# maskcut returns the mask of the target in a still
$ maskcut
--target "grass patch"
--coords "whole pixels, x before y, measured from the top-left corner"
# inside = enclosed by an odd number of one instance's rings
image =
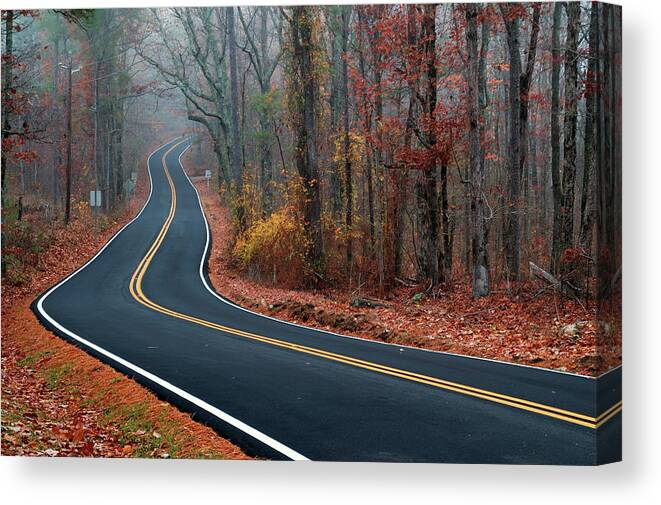
[[[192,459],[213,460],[223,460],[227,458],[221,453],[216,451],[210,450],[198,450],[200,451],[195,451],[186,456],[187,458]]]
[[[152,457],[155,450],[163,447],[166,440],[160,433],[155,431],[154,425],[148,414],[146,402],[140,402],[125,406],[106,409],[104,416],[104,421],[108,423],[115,423],[119,426],[120,435],[118,441],[121,445],[125,446],[129,445],[133,448],[132,457]],[[155,432],[159,436],[153,436]]]
[[[149,411],[148,405],[144,402],[140,402],[129,405],[108,408],[104,410],[103,422],[107,424],[114,424],[118,426],[120,434],[118,438],[119,444],[123,446],[131,445],[132,449],[131,456],[140,458],[157,456],[165,454],[169,457],[176,457],[180,448],[181,428],[179,423],[169,418],[165,410],[155,418],[154,413]],[[211,451],[200,451],[200,457],[211,459],[219,459],[223,458],[222,454]]]
[[[50,391],[56,389],[61,380],[69,373],[72,368],[72,363],[65,363],[60,366],[55,368],[51,368],[46,370],[44,375],[44,379],[46,386]]]
[[[22,359],[17,362],[18,365],[23,367],[27,366],[31,366],[33,365],[42,359],[48,357],[53,353],[49,350],[45,351],[39,351],[32,353],[28,354],[25,358]]]

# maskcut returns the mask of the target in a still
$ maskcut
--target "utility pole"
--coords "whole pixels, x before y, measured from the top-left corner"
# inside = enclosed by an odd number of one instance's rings
[[[66,176],[66,190],[65,213],[65,225],[68,225],[70,220],[71,181],[71,158],[72,140],[71,142],[72,128],[72,61],[70,57],[68,68],[68,87],[67,110],[67,153]]]
[[[68,225],[70,220],[71,192],[71,160],[72,138],[72,77],[73,73],[78,72],[81,68],[73,70],[71,55],[70,57],[68,66],[60,64],[61,67],[68,70],[68,82],[67,115],[67,153],[66,176],[66,190],[65,213],[65,225]]]
[[[98,156],[98,107],[100,62],[95,62],[94,83],[93,89],[94,91],[94,102],[93,106],[94,118],[94,130],[93,153],[95,184],[94,192],[95,198],[95,204],[92,208],[93,212],[93,236],[96,240],[97,209],[99,202],[96,202],[96,197],[99,193],[99,179]]]

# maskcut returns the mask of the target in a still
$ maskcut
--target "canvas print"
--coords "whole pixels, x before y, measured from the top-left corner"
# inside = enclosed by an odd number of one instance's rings
[[[338,461],[595,465],[621,460],[622,403],[621,246],[621,96],[622,14],[619,6],[597,2],[488,3],[484,2],[51,10],[2,10],[2,456],[249,459]]]

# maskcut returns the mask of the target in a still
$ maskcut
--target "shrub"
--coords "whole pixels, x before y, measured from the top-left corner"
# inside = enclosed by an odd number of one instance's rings
[[[250,228],[253,224],[257,222],[262,213],[262,209],[261,194],[256,185],[247,175],[244,179],[241,195],[230,197],[230,210],[233,223],[238,231],[242,232]]]
[[[291,287],[296,287],[305,284],[308,269],[305,263],[305,255],[307,244],[303,221],[292,208],[285,207],[272,214],[270,217],[256,220],[249,229],[238,238],[233,251],[234,258],[238,261],[240,267],[263,280],[269,280],[275,284]]]
[[[10,208],[3,210],[2,241],[2,278],[10,285],[17,286],[25,284],[29,279],[29,271],[37,266],[40,253],[50,244],[51,236],[40,227],[25,219],[18,221],[15,209]]]

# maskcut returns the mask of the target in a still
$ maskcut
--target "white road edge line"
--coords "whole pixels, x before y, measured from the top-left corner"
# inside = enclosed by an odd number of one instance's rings
[[[225,412],[134,364],[79,336],[66,328],[53,319],[43,308],[43,301],[54,291],[83,270],[95,260],[109,245],[115,239],[143,213],[150,201],[153,193],[152,177],[149,162],[151,158],[156,152],[179,139],[175,138],[151,152],[147,160],[147,166],[150,182],[150,192],[147,200],[138,214],[111,237],[107,243],[86,263],[42,295],[37,303],[37,308],[43,317],[59,330],[78,342],[144,377],[229,424],[289,458],[296,461],[305,461],[310,459]],[[181,155],[190,147],[190,143],[179,157],[179,163]]]
[[[500,360],[461,354],[429,349],[421,348],[403,344],[399,345],[365,338],[336,333],[275,318],[240,306],[221,296],[209,286],[204,276],[203,270],[209,244],[210,234],[209,227],[199,193],[188,175],[181,162],[181,154],[179,160],[182,171],[186,177],[196,193],[202,215],[205,222],[207,239],[205,247],[200,264],[199,271],[200,277],[205,287],[211,294],[224,303],[249,313],[268,319],[289,325],[319,332],[338,337],[363,341],[392,347],[409,349],[417,351],[446,355],[475,360],[484,361],[500,364],[525,368],[594,380],[598,379],[613,372],[623,366],[619,365],[598,376],[592,376],[547,368],[508,362]]]

